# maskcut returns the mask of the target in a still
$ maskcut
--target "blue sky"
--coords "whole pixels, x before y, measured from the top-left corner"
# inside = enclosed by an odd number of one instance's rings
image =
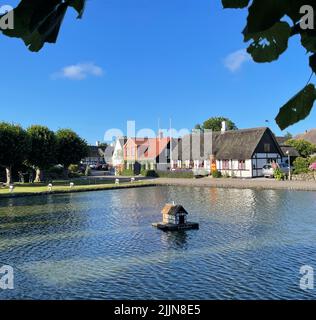
[[[71,127],[91,143],[102,139],[106,130],[112,128],[126,129],[126,120],[135,120],[137,129],[148,128],[156,129],[158,117],[162,127],[168,127],[170,116],[176,129],[190,128],[212,116],[228,116],[241,128],[264,126],[266,118],[270,120],[270,126],[277,134],[281,134],[274,121],[279,107],[305,85],[310,75],[307,56],[296,38],[291,40],[290,49],[278,62],[270,64],[256,64],[248,60],[242,50],[246,48],[241,33],[245,23],[246,11],[221,9],[221,0],[89,0],[83,20],[75,20],[77,13],[68,11],[57,45],[46,45],[40,53],[35,54],[28,51],[19,39],[8,39],[0,34],[1,94],[0,120],[18,123],[26,127],[34,123],[47,125],[54,130],[64,127]],[[315,110],[309,118],[289,129],[293,134],[315,127]],[[6,5],[19,2],[6,0]]]

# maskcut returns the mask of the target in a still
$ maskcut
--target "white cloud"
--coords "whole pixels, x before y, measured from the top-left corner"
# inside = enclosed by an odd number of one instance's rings
[[[239,70],[245,62],[251,61],[251,57],[247,52],[245,49],[241,49],[230,54],[225,58],[224,63],[225,67],[231,71],[231,72],[235,72]]]
[[[74,65],[70,65],[63,68],[58,72],[52,75],[53,80],[54,79],[63,78],[71,80],[83,80],[87,78],[89,76],[99,77],[103,75],[103,69],[100,67],[91,62],[87,63],[81,63]]]

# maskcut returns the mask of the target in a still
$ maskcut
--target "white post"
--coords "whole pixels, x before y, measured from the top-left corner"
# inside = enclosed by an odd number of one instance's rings
[[[290,154],[289,149],[288,151],[286,151],[287,156],[288,154],[288,170],[289,168],[288,175],[288,179],[291,180],[291,167],[290,158]]]

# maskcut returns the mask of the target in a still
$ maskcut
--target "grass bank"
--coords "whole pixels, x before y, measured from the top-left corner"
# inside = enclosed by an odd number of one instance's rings
[[[93,191],[97,191],[115,189],[134,188],[154,186],[157,185],[151,181],[137,181],[132,183],[130,182],[121,182],[119,185],[109,181],[106,181],[102,183],[93,184],[89,183],[79,185],[78,183],[71,188],[68,182],[68,186],[63,183],[54,183],[51,191],[48,190],[48,186],[43,184],[21,184],[15,185],[14,191],[11,194],[9,188],[0,188],[0,198],[7,198],[22,197],[40,195],[56,194],[71,193]]]
[[[316,191],[316,181],[277,181],[273,179],[258,178],[254,179],[228,179],[222,178],[218,179],[207,177],[208,178],[194,179],[176,179],[160,178],[154,181],[157,185],[178,186],[201,187],[227,188],[246,189],[274,190],[284,190],[307,191]]]

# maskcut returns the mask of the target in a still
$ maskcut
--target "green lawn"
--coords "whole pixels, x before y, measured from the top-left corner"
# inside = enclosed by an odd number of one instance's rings
[[[53,187],[51,193],[57,193],[85,191],[90,191],[110,189],[116,187],[120,187],[124,188],[126,187],[137,186],[150,185],[150,183],[145,181],[138,181],[133,183],[129,182],[121,182],[118,186],[111,181],[98,181],[95,185],[94,180],[89,182],[85,180],[79,180],[74,182],[75,186],[72,188],[70,188],[70,181],[59,181],[53,182]],[[16,184],[14,190],[12,194],[29,195],[36,193],[41,193],[45,194],[49,191],[47,184]],[[10,195],[10,191],[9,188],[0,188],[0,197]]]

